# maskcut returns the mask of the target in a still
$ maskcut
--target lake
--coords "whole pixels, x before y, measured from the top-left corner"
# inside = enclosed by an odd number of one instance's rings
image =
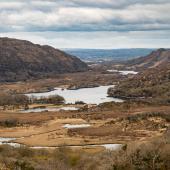
[[[79,108],[73,107],[67,107],[53,108],[46,107],[44,108],[33,108],[25,110],[20,110],[21,113],[25,113],[40,112],[46,112],[44,111],[54,112],[63,110],[64,111],[72,111],[79,110]]]
[[[109,72],[115,73],[116,72],[121,74],[122,75],[134,74],[134,75],[139,73],[135,71],[131,71],[127,70],[128,71],[124,70],[125,71],[121,70],[123,71],[119,70],[121,71],[117,70],[106,70]]]
[[[63,97],[64,97],[66,105],[67,104],[75,104],[75,102],[80,101],[81,101],[88,104],[99,104],[101,103],[114,101],[115,102],[123,102],[123,100],[111,97],[108,97],[107,92],[108,88],[113,87],[115,86],[111,85],[108,85],[110,86],[102,86],[90,88],[84,88],[73,90],[59,88],[55,88],[53,91],[40,93],[34,93],[26,94],[27,96],[31,98],[32,97],[40,98],[43,97],[48,97],[54,95],[59,95]]]
[[[96,147],[100,146],[105,148],[105,149],[114,151],[120,149],[122,149],[120,148],[124,145],[120,144],[102,144],[88,145],[89,144],[82,146],[81,145],[77,146],[76,145],[74,146],[69,146],[70,148],[83,147]],[[5,145],[9,145],[13,147],[18,148],[24,146],[26,146],[18,143],[12,142],[10,141],[15,140],[17,139],[15,138],[6,138],[0,137],[0,145],[7,144]],[[50,147],[38,146],[34,146],[29,148],[38,149],[44,149],[61,148],[59,147]]]
[[[89,124],[77,124],[73,125],[69,124],[65,124],[63,127],[67,129],[71,129],[82,128],[86,128],[92,126]]]

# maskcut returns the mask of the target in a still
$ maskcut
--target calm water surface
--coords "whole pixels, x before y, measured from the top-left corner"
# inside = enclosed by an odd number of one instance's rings
[[[49,92],[39,93],[35,93],[25,94],[29,97],[37,97],[35,98],[48,97],[54,95],[59,95],[63,97],[64,97],[66,104],[75,104],[76,101],[83,101],[84,103],[91,104],[99,104],[101,103],[114,101],[115,102],[123,102],[123,100],[107,96],[107,92],[108,88],[113,87],[115,86],[111,85],[109,86],[103,86],[91,88],[84,88],[75,90],[71,90],[59,88],[55,88],[55,90]]]

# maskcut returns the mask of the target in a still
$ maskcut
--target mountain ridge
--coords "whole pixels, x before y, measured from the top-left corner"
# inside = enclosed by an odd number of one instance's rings
[[[157,64],[156,65],[151,62],[150,66],[149,64],[142,70],[144,71],[139,72],[139,74],[133,76],[120,82],[115,88],[110,88],[108,91],[109,96],[128,99],[145,99],[145,101],[169,104],[170,102],[170,50],[159,49],[159,50],[153,52],[149,55],[141,60],[141,58],[137,60],[139,65],[140,63],[139,61],[140,59],[143,64],[143,60],[148,61],[156,61]]]
[[[47,45],[42,45],[34,44],[30,41],[22,40],[8,38],[4,37],[6,38],[0,38],[0,81],[18,81],[25,80],[31,78],[39,78],[45,76],[49,76],[53,74],[68,73],[85,71],[88,70],[88,66],[78,58],[68,54],[60,50],[59,50]]]
[[[126,64],[129,67],[137,69],[156,68],[155,67],[167,64],[167,61],[169,64],[170,60],[170,49],[166,49],[160,48],[162,49],[159,49],[150,53],[149,55],[142,57],[141,57],[127,61]]]

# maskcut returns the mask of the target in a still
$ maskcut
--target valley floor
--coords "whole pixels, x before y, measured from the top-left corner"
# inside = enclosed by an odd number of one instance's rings
[[[74,165],[78,169],[102,169],[114,169],[113,165],[120,168],[124,165],[124,169],[131,169],[138,166],[135,161],[140,159],[141,162],[145,160],[147,155],[153,153],[150,160],[148,170],[152,169],[156,151],[154,149],[158,147],[163,152],[159,153],[162,161],[160,167],[169,166],[168,162],[169,160],[168,155],[170,143],[169,135],[170,131],[170,105],[159,105],[136,101],[126,101],[119,103],[110,102],[97,105],[77,104],[63,104],[59,105],[49,104],[30,104],[29,108],[53,108],[71,107],[79,108],[79,110],[66,110],[35,112],[22,112],[22,108],[0,107],[0,139],[7,138],[11,138],[10,144],[17,147],[19,143],[21,148],[7,148],[11,146],[0,146],[0,152],[4,153],[7,160],[10,156],[13,160],[16,154],[15,161],[21,160],[21,166],[23,161],[34,167],[39,167],[45,170],[50,169],[51,163],[50,161],[57,161],[51,169],[73,169]],[[116,73],[111,74],[94,71],[92,72],[68,74],[54,78],[42,80],[33,80],[28,82],[6,83],[0,85],[0,90],[13,93],[19,93],[42,92],[49,91],[56,87],[71,88],[76,89],[81,88],[115,84],[132,75],[126,76],[119,75]],[[117,150],[107,152],[110,145],[107,144],[122,144],[119,151]],[[8,165],[12,166],[10,161],[4,164],[0,155],[0,165]],[[138,148],[140,148],[140,154],[143,154],[139,159],[138,154]],[[28,153],[34,154],[33,159]],[[49,167],[43,167],[45,162]],[[31,150],[33,146],[38,150]],[[11,156],[10,153],[16,153]],[[56,146],[59,150],[55,150]],[[47,150],[42,151],[43,148]],[[21,154],[28,154],[23,156]],[[82,161],[86,162],[84,165]],[[145,154],[142,152],[148,152]],[[165,167],[164,169],[169,169]],[[8,142],[3,143],[7,144]]]
[[[11,112],[1,111],[0,116],[1,122],[8,120],[17,120],[19,126],[15,127],[0,127],[0,136],[3,137],[14,138],[18,138],[12,142],[23,144],[29,146],[47,146],[49,147],[54,146],[85,145],[94,144],[92,145],[101,144],[113,144],[120,143],[125,144],[129,143],[133,141],[149,141],[153,137],[159,136],[163,135],[169,126],[168,118],[170,111],[170,106],[161,106],[157,107],[149,106],[136,106],[125,110],[123,104],[118,104],[106,110],[95,106],[87,111],[72,111],[52,112],[30,113],[19,113],[16,111]],[[85,124],[90,126],[83,128],[78,128],[68,129],[63,126],[68,124],[71,125],[80,125]],[[140,118],[140,115],[146,115],[144,118]],[[139,119],[137,118],[139,115]]]

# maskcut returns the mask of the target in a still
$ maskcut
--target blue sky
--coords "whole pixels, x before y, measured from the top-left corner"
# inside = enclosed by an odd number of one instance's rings
[[[170,0],[87,0],[89,1],[81,0],[9,0],[11,1],[1,0],[0,3],[0,37],[11,37],[15,38],[26,39],[36,43],[44,44],[48,44],[58,48],[162,48],[160,47],[170,48]]]

